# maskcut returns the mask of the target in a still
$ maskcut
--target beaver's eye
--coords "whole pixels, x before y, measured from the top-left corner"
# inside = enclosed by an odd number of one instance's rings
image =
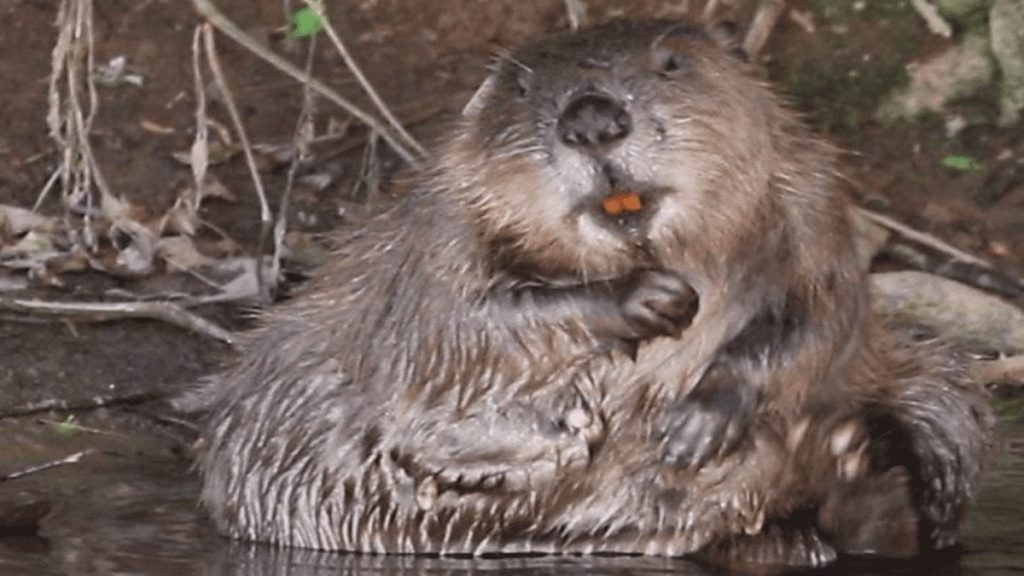
[[[530,93],[530,76],[524,72],[516,75],[516,84],[517,94],[519,98],[526,98]]]
[[[662,77],[667,78],[674,77],[683,71],[685,67],[685,61],[679,54],[667,49],[656,49],[654,55],[654,67],[657,74]]]

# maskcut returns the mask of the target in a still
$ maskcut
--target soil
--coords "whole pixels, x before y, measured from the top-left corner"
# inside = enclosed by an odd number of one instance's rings
[[[847,170],[859,201],[987,259],[1012,275],[1024,277],[1024,140],[1020,126],[1000,129],[967,109],[969,126],[951,137],[942,118],[883,126],[873,116],[888,74],[899,76],[909,60],[933,52],[943,41],[927,35],[924,24],[903,14],[864,13],[837,24],[814,0],[792,0],[793,9],[817,15],[814,33],[790,19],[781,20],[766,49],[765,73],[809,120],[847,151]],[[0,458],[0,475],[70,452],[72,445],[55,438],[38,444],[38,420],[63,421],[67,411],[42,408],[75,408],[124,399],[133,405],[175,393],[232,356],[229,347],[151,320],[102,323],[23,321],[0,316],[0,424],[23,447]],[[563,0],[469,0],[359,0],[331,4],[337,28],[375,87],[411,130],[426,143],[459,110],[486,73],[487,61],[507,47],[569,27]],[[164,213],[191,178],[190,169],[171,157],[192,145],[195,106],[191,48],[198,17],[186,0],[104,0],[95,2],[97,63],[125,55],[128,72],[143,76],[144,84],[100,88],[100,110],[92,140],[100,167],[114,192],[152,216]],[[0,11],[0,204],[32,207],[59,159],[46,129],[47,92],[58,2],[51,0],[5,0]],[[222,36],[218,48],[252,142],[278,145],[290,143],[302,100],[301,87]],[[289,229],[317,238],[376,196],[361,180],[367,132],[353,124],[316,169],[334,178],[330,187],[297,189],[289,214]],[[200,215],[251,253],[260,233],[260,212],[244,163],[238,156],[211,169],[240,199],[206,202]],[[243,28],[301,66],[306,44],[283,33],[286,20],[283,0],[220,0],[217,4]],[[27,295],[52,299],[106,300],[116,290],[141,292],[168,288],[174,275],[140,279],[116,278],[93,273],[64,275],[62,286],[30,286]],[[688,4],[695,13],[700,3],[659,0],[584,0],[592,22],[616,16],[680,17]],[[97,425],[121,433],[145,433],[173,439],[187,436],[187,427],[169,423],[144,407],[143,415],[117,411]],[[341,60],[322,38],[314,67],[317,77],[369,108]],[[247,326],[251,304],[201,308],[198,312],[238,330]],[[322,101],[315,116],[318,128],[347,123],[345,113]],[[982,170],[964,172],[942,166],[942,158],[960,154],[980,160]],[[283,185],[285,170],[272,165],[263,172],[273,206]],[[156,467],[167,465],[184,475],[182,459],[163,446]],[[378,155],[385,176],[400,170],[400,162],[386,150]],[[230,126],[225,108],[213,99],[212,116]],[[55,193],[42,206],[43,213],[60,213]],[[22,412],[36,415],[2,419]]]

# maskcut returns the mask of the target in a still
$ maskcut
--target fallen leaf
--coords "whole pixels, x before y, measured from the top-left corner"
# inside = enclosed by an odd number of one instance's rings
[[[152,134],[163,135],[169,135],[173,134],[177,131],[172,127],[160,124],[154,121],[144,119],[140,121],[140,127],[145,131]]]
[[[93,77],[97,84],[108,87],[116,87],[124,85],[131,85],[139,87],[143,86],[144,82],[144,78],[141,74],[127,72],[127,57],[122,54],[111,59],[106,63],[97,66]]]
[[[0,270],[0,293],[18,291],[23,290],[28,287],[28,281],[22,276],[18,276],[5,272],[7,271]]]
[[[206,177],[204,181],[204,185],[200,195],[202,199],[212,198],[222,200],[231,203],[238,203],[238,195],[224,184],[222,181],[211,174]]]
[[[160,238],[157,242],[156,253],[158,257],[167,263],[173,270],[187,270],[211,264],[213,260],[200,252],[191,238],[183,235]]]
[[[6,237],[19,236],[31,230],[49,230],[56,227],[57,221],[53,218],[41,215],[27,209],[15,206],[0,204],[0,240]]]
[[[44,231],[30,231],[19,239],[13,245],[0,247],[0,261],[16,259],[43,262],[57,251],[51,234]]]
[[[202,162],[208,165],[216,165],[221,164],[229,160],[238,154],[242,150],[239,146],[232,144],[227,144],[215,143],[206,145],[194,146],[188,152],[180,151],[171,153],[172,158],[183,165],[192,166],[194,162]]]
[[[209,256],[214,259],[220,259],[237,256],[243,251],[242,246],[236,241],[230,238],[224,237],[212,240],[200,238],[194,240],[200,252]]]

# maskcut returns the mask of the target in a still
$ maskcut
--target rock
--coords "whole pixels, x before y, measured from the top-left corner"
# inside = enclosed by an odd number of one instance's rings
[[[989,19],[991,42],[991,49],[999,65],[1001,72],[1000,125],[1007,126],[1016,123],[1021,117],[1021,112],[1024,108],[1024,0],[996,0],[990,12]]]
[[[995,68],[989,54],[990,41],[987,35],[974,33],[965,36],[961,43],[953,46],[927,61],[912,66],[909,72],[911,79],[909,86],[897,92],[885,100],[879,109],[878,116],[881,120],[890,122],[899,119],[912,119],[924,112],[941,111],[946,103],[975,93],[987,86],[993,79]]]
[[[988,10],[991,6],[994,0],[934,0],[933,3],[943,16],[957,22],[960,22],[969,17],[981,11]]]
[[[883,314],[906,319],[941,333],[944,337],[971,348],[1014,354],[1024,353],[1024,311],[993,295],[942,277],[917,271],[903,271],[872,274],[871,281],[874,307]]]

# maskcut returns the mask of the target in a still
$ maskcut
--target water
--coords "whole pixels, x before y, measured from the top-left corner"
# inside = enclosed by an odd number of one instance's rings
[[[76,465],[62,467],[26,479],[0,483],[0,499],[16,490],[21,494],[45,494],[52,508],[36,534],[0,532],[0,575],[96,574],[111,575],[275,575],[298,576],[360,574],[442,575],[656,575],[710,576],[724,572],[684,560],[636,557],[525,557],[482,559],[448,559],[405,557],[376,557],[283,550],[232,542],[217,536],[195,505],[198,486],[183,460],[170,449],[171,444],[157,440],[140,443],[129,437],[103,438],[98,453]],[[1024,575],[1024,426],[1004,428],[1000,447],[966,523],[964,551],[922,561],[895,563],[845,561],[813,574],[828,575]]]

